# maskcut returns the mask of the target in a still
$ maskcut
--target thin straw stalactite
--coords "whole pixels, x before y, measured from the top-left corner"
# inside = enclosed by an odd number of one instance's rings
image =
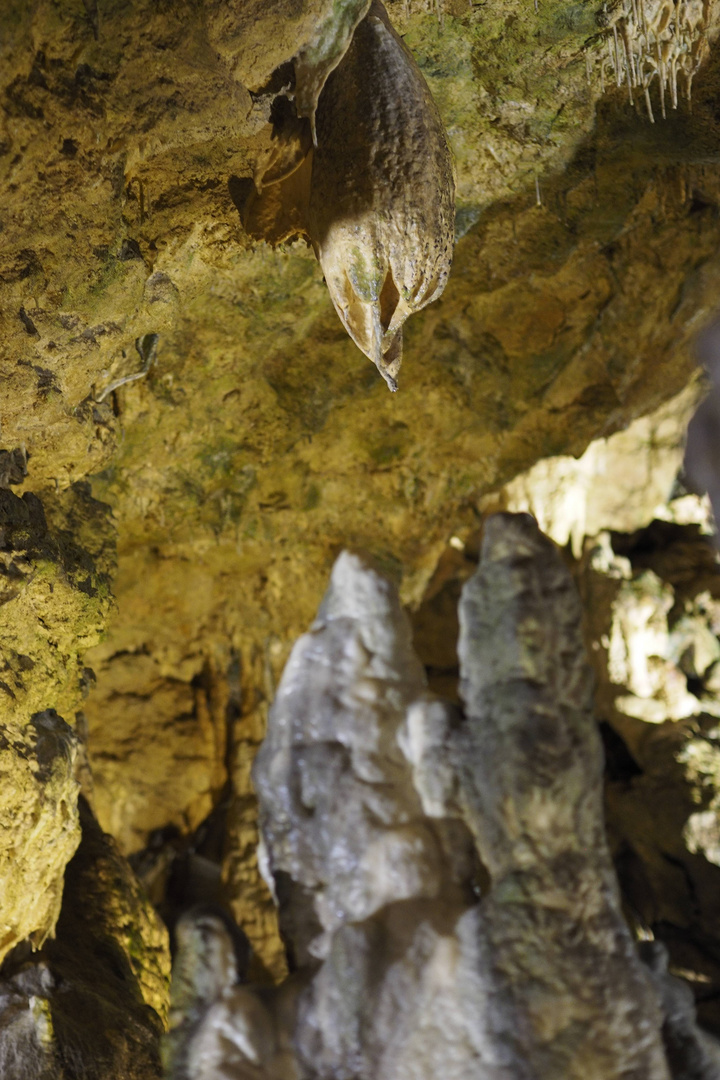
[[[621,0],[605,33],[606,52],[599,58],[601,91],[605,90],[605,70],[608,60],[617,88],[627,82],[629,102],[634,105],[636,101],[633,89],[642,89],[649,120],[655,122],[649,86],[656,75],[658,80],[660,113],[664,120],[667,115],[667,97],[673,109],[678,109],[678,76],[684,77],[686,100],[691,101],[692,82],[708,50],[707,30],[710,0],[702,0],[701,6],[685,0]]]

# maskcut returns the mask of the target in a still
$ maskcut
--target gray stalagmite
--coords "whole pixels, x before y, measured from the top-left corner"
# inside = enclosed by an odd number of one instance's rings
[[[692,1006],[671,979],[642,962],[624,922],[603,828],[601,747],[592,714],[591,681],[582,645],[580,602],[560,554],[528,515],[499,515],[487,521],[479,569],[464,588],[460,606],[461,713],[429,694],[396,590],[357,555],[341,554],[314,624],[296,643],[283,674],[254,771],[260,807],[264,869],[278,901],[281,925],[295,973],[279,990],[243,988],[231,978],[197,1010],[173,1017],[176,1030],[196,1032],[172,1080],[260,1080],[638,1080],[711,1080],[714,1044],[697,1030]],[[198,958],[188,954],[184,979]],[[672,1050],[687,1049],[683,1066]]]
[[[354,1077],[465,1080],[485,1074],[472,1064],[483,1054],[482,1011],[478,1012],[473,936],[463,941],[463,921],[474,917],[476,864],[470,834],[453,808],[453,776],[447,755],[455,718],[450,708],[427,695],[422,667],[412,649],[410,627],[393,587],[358,557],[345,553],[336,562],[329,588],[311,630],[296,643],[284,673],[269,720],[269,729],[254,770],[268,862],[280,903],[281,925],[297,964],[316,972],[300,998],[296,1037],[301,1075],[322,1078]]]
[[[173,968],[169,1029],[163,1040],[163,1060],[165,1075],[174,1080],[296,1080],[297,1074],[289,1042],[294,1026],[294,988],[290,979],[279,991],[249,987],[243,984],[249,957],[248,941],[223,911],[207,906],[198,906],[183,914],[176,927],[176,952]]]
[[[500,514],[486,524],[480,567],[464,588],[459,608],[461,689],[467,719],[459,738],[459,762],[465,814],[493,883],[482,903],[482,966],[494,1000],[495,1035],[518,1062],[512,1075],[554,1078],[661,1078],[669,1075],[660,1036],[662,1020],[658,999],[621,914],[618,888],[604,834],[602,799],[602,747],[593,717],[591,678],[582,643],[580,599],[559,553],[530,516]]]

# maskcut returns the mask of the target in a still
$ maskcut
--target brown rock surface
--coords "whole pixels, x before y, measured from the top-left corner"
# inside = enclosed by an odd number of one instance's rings
[[[72,1077],[96,1080],[149,1080],[159,1076],[159,1038],[168,1010],[170,964],[167,933],[111,837],[102,834],[86,803],[81,802],[82,841],[67,868],[64,900],[55,939],[46,945],[39,959],[31,960],[18,949],[4,970],[0,986],[0,1063],[5,1080],[22,1080],[31,1076],[49,1080],[68,1080]]]
[[[99,478],[96,489],[115,504],[122,535],[118,590],[121,613],[108,640],[91,661],[98,669],[100,689],[87,710],[98,756],[105,753],[100,732],[114,726],[115,704],[102,689],[116,654],[149,652],[169,676],[190,683],[211,654],[220,669],[234,650],[247,664],[253,649],[277,637],[278,661],[314,605],[326,570],[339,543],[352,541],[404,575],[403,595],[417,600],[454,525],[473,520],[468,508],[480,493],[545,454],[581,450],[590,436],[609,431],[681,386],[692,363],[682,344],[714,295],[712,211],[683,195],[692,166],[678,166],[669,188],[652,160],[669,134],[638,127],[632,137],[647,140],[636,172],[618,144],[588,148],[589,163],[566,174],[551,207],[499,206],[457,247],[454,276],[435,311],[421,314],[410,334],[411,371],[396,407],[384,402],[371,370],[356,365],[326,300],[309,253],[259,250],[245,257],[244,287],[239,276],[219,308],[218,294],[231,279],[217,276],[207,304],[184,307],[185,326],[210,367],[204,375],[192,353],[176,353],[183,335],[161,350],[152,380],[117,392],[123,401],[124,443],[113,467]],[[257,352],[261,366],[242,376],[243,364]],[[155,712],[148,698],[142,726],[149,732]],[[666,314],[680,300],[671,324]],[[202,322],[214,310],[214,325]]]

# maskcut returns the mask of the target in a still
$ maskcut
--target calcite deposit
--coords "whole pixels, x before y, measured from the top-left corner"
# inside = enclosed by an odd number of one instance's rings
[[[409,315],[440,297],[448,280],[454,244],[455,185],[451,155],[439,112],[414,58],[392,26],[380,1],[374,0],[366,17],[358,26],[346,56],[328,79],[318,107],[316,147],[313,157],[308,212],[309,230],[336,310],[354,341],[378,368],[390,390],[395,390],[402,356],[403,324]]]
[[[517,1077],[716,1076],[720,1047],[697,1027],[691,993],[669,974],[663,946],[638,954],[624,918],[603,824],[601,742],[592,712],[591,673],[583,649],[580,600],[566,565],[529,516],[498,515],[487,522],[478,569],[463,589],[459,614],[462,713],[429,695],[394,588],[356,556],[341,554],[314,624],[294,647],[282,678],[255,768],[266,867],[279,905],[281,927],[295,973],[278,991],[240,985],[231,936],[217,916],[197,910],[183,923],[173,975],[174,1011],[167,1043],[170,1078],[250,1076],[281,1078]]]

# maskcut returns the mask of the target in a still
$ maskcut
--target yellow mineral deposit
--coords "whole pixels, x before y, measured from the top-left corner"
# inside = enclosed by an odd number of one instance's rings
[[[395,391],[402,357],[402,327],[407,317],[440,296],[449,276],[454,242],[454,179],[451,155],[439,113],[416,62],[391,25],[380,0],[374,0],[367,16],[356,28],[349,50],[327,80],[319,101],[316,118],[317,142],[313,157],[308,229],[336,310],[353,341],[374,362],[391,390]]]

